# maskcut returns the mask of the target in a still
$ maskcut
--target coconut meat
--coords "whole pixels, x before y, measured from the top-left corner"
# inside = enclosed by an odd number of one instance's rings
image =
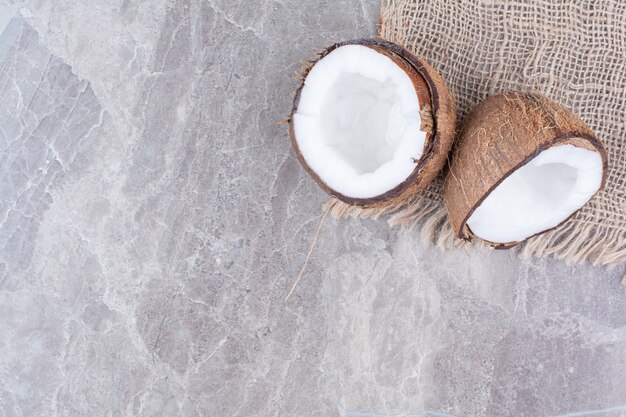
[[[360,45],[345,45],[336,49],[317,62],[306,77],[297,108],[293,116],[293,128],[298,147],[307,164],[328,187],[347,197],[366,199],[380,195],[396,187],[410,176],[423,152],[426,134],[421,131],[420,108],[415,88],[408,74],[388,57],[368,47]]]
[[[599,153],[572,145],[552,146],[544,151],[506,178],[488,195],[467,220],[467,224],[473,233],[484,240],[496,243],[504,243],[521,241],[538,233],[557,226],[585,204],[600,189],[603,173],[602,160]]]

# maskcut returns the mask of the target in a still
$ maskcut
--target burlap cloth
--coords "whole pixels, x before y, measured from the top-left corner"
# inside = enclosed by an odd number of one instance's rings
[[[533,91],[543,93],[576,113],[592,128],[607,147],[609,158],[609,173],[605,188],[571,220],[555,230],[531,239],[517,249],[522,257],[551,256],[573,263],[588,261],[607,266],[617,265],[626,259],[626,0],[537,0],[533,1],[443,0],[384,0],[381,9],[380,36],[426,58],[442,75],[456,98],[461,122],[471,107],[486,97],[502,91]],[[420,230],[423,239],[444,249],[459,244],[447,220],[442,198],[442,182],[441,178],[407,204],[376,211],[351,208],[333,199],[325,207],[336,217],[352,216],[369,217],[388,215],[390,223]]]

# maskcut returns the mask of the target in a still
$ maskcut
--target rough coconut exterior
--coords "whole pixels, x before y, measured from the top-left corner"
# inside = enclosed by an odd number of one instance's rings
[[[455,137],[456,109],[455,101],[440,75],[426,62],[398,45],[378,39],[358,39],[338,43],[326,49],[303,71],[302,82],[295,95],[291,114],[289,118],[289,133],[293,149],[300,163],[322,189],[332,196],[347,204],[367,208],[382,207],[400,202],[424,188],[434,179],[444,166],[447,160],[447,156]],[[427,133],[423,152],[412,173],[401,183],[392,189],[375,197],[362,199],[345,196],[332,189],[309,167],[298,146],[294,132],[293,115],[297,112],[301,93],[308,70],[318,61],[336,49],[346,45],[359,45],[368,47],[388,57],[407,73],[415,88],[420,106],[421,130]]]
[[[473,234],[466,223],[474,211],[491,192],[505,179],[540,153],[548,148],[567,144],[597,152],[602,156],[602,186],[606,180],[607,158],[605,149],[589,127],[576,116],[556,103],[539,94],[511,92],[489,97],[471,111],[463,125],[460,135],[444,185],[444,199],[450,221],[457,237],[466,240],[471,240]],[[507,249],[521,242],[494,243],[486,242],[498,249]],[[539,232],[534,236],[548,231],[554,228]]]

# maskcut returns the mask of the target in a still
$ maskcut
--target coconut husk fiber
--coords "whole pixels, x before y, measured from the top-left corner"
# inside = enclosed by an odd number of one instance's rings
[[[554,230],[531,239],[515,248],[523,258],[552,256],[570,263],[590,262],[598,265],[613,266],[626,261],[626,4],[624,0],[534,0],[530,1],[480,0],[452,1],[428,0],[382,0],[379,35],[384,39],[396,43],[423,57],[441,74],[457,101],[460,123],[472,107],[487,97],[505,91],[538,92],[554,100],[580,117],[604,144],[608,154],[608,173],[605,186],[589,203],[567,222]],[[324,207],[335,217],[386,217],[390,224],[418,230],[425,241],[446,249],[459,244],[446,217],[440,176],[431,185],[408,201],[380,209],[362,209],[331,200]]]

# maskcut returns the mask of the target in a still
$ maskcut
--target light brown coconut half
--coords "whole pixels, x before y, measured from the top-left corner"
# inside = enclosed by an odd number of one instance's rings
[[[471,111],[463,125],[460,136],[444,186],[444,197],[450,221],[457,237],[469,241],[474,234],[498,249],[509,248],[526,239],[553,229],[568,219],[594,196],[604,183],[607,170],[607,154],[602,144],[579,118],[556,103],[538,94],[512,92],[489,97]]]
[[[322,189],[338,199],[351,205],[367,207],[379,207],[403,200],[423,188],[432,181],[444,165],[455,134],[456,110],[454,100],[439,74],[422,59],[413,55],[400,46],[378,39],[360,39],[338,43],[323,51],[305,74],[301,85],[296,93],[289,121],[289,132],[294,151],[301,164]]]

